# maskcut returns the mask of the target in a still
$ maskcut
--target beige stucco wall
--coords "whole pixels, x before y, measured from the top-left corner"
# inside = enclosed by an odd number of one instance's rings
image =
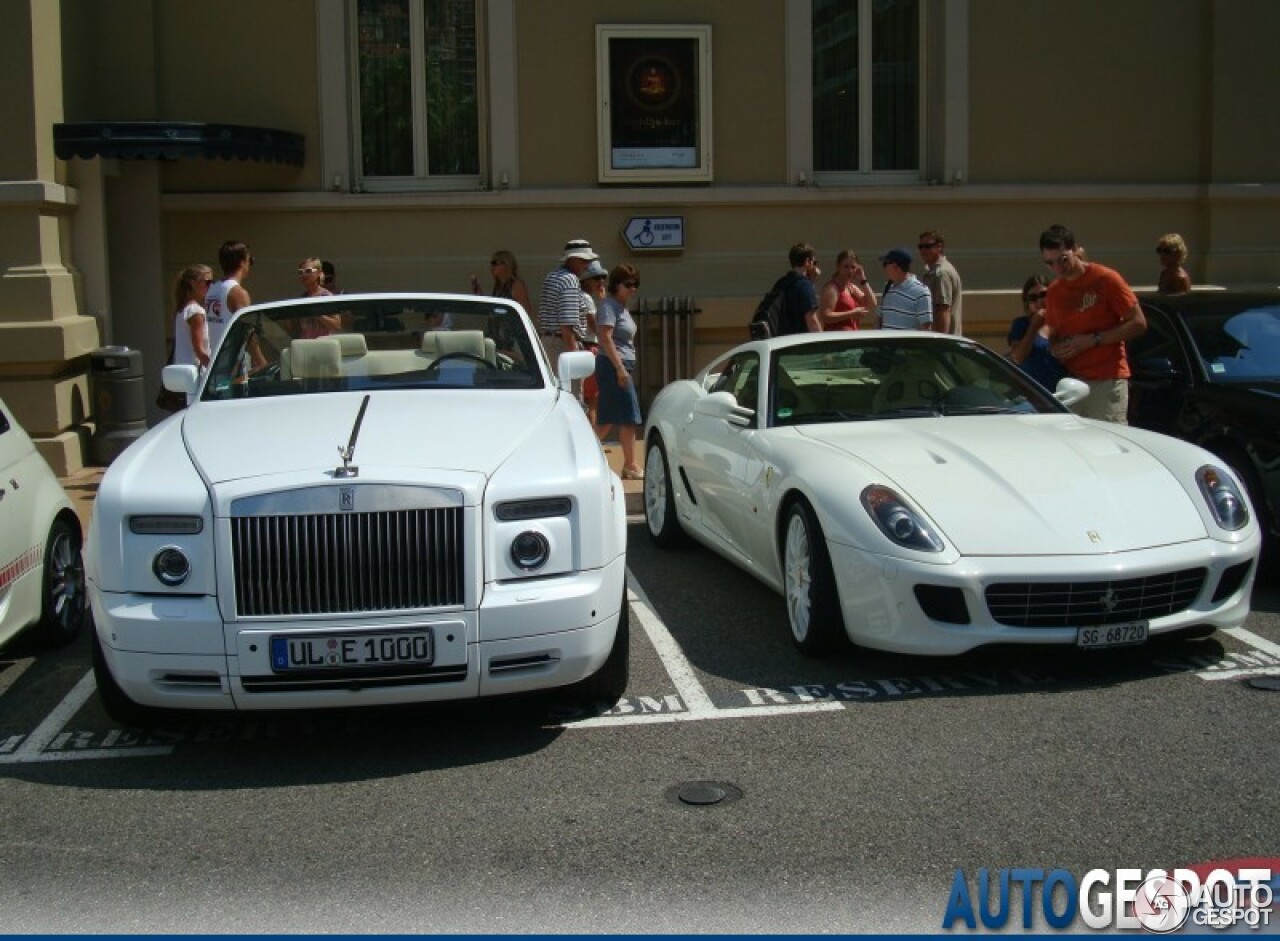
[[[694,296],[700,305],[698,363],[739,337],[752,304],[784,267],[788,245],[809,240],[829,271],[839,248],[852,247],[869,263],[891,245],[913,246],[923,228],[941,228],[965,281],[968,331],[998,344],[1022,279],[1040,270],[1035,238],[1051,222],[1071,224],[1094,258],[1116,267],[1137,286],[1155,282],[1154,240],[1165,231],[1181,231],[1192,245],[1191,272],[1196,281],[1241,286],[1280,283],[1280,122],[1271,121],[1270,44],[1280,31],[1280,4],[1269,0],[1133,0],[1062,5],[1044,0],[975,0],[946,10],[967,9],[968,122],[949,144],[969,168],[962,184],[827,188],[789,185],[785,35],[790,0],[652,0],[640,6],[629,0],[518,0],[504,8],[515,29],[516,186],[508,190],[453,193],[362,194],[330,190],[323,143],[340,90],[320,99],[326,77],[343,68],[347,50],[320,40],[339,0],[65,0],[34,3],[60,12],[64,120],[155,119],[237,123],[286,129],[306,136],[305,166],[197,160],[162,163],[154,183],[125,166],[103,170],[108,205],[127,182],[158,209],[139,224],[138,241],[117,239],[109,251],[113,281],[132,285],[126,304],[116,291],[115,321],[162,334],[168,328],[170,277],[190,261],[214,262],[217,245],[229,236],[249,241],[259,261],[247,286],[257,301],[293,296],[297,260],[314,254],[333,259],[346,290],[465,290],[469,274],[487,277],[486,257],[497,247],[515,251],[534,296],[567,237],[589,237],[609,262],[630,261],[642,269],[643,297]],[[708,23],[712,25],[714,182],[708,185],[600,187],[596,182],[596,23]],[[631,215],[683,215],[688,245],[681,254],[630,253],[619,234]],[[23,217],[21,247],[63,245],[80,212],[73,195],[64,208]],[[42,133],[0,140],[0,178],[11,179],[45,140]],[[32,71],[30,44],[0,28],[0,77]],[[129,253],[134,245],[157,245],[147,276]],[[18,104],[49,112],[47,88]],[[53,160],[44,177],[62,181],[67,165]],[[152,387],[160,364],[147,363]]]

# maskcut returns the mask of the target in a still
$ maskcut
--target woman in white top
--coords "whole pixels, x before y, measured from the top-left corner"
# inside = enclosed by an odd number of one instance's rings
[[[174,364],[194,365],[201,369],[208,367],[210,356],[210,348],[204,303],[208,291],[213,282],[212,271],[207,265],[193,264],[185,268],[179,275],[175,283],[175,302],[177,310],[174,322],[174,348],[172,360]]]

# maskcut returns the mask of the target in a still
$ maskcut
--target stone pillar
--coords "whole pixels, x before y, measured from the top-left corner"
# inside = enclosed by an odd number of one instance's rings
[[[99,345],[97,322],[80,311],[78,276],[66,258],[78,194],[61,179],[62,169],[53,152],[53,125],[62,121],[61,4],[37,0],[5,0],[0,5],[0,87],[4,87],[7,105],[6,134],[0,137],[0,393],[56,472],[63,475],[83,467],[91,406],[87,378],[88,354]]]

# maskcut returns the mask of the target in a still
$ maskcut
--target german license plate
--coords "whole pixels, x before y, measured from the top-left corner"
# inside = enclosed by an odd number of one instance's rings
[[[433,659],[432,633],[428,628],[390,632],[349,632],[312,635],[272,635],[270,643],[272,671],[277,672],[384,667],[403,665],[428,665]]]
[[[1099,649],[1144,644],[1148,639],[1148,621],[1135,622],[1093,627],[1082,627],[1077,629],[1077,647],[1084,649]]]

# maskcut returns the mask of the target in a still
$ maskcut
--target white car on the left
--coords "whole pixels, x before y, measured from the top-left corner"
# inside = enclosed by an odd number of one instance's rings
[[[86,616],[84,572],[81,556],[82,533],[79,521],[67,496],[53,472],[5,403],[0,399],[0,646],[31,627],[37,641],[50,647],[67,643],[78,635]]]
[[[574,699],[612,704],[625,690],[628,672],[625,498],[571,385],[595,368],[591,353],[571,352],[550,363],[524,310],[505,299],[429,294],[363,294],[268,303],[237,312],[203,376],[192,366],[166,366],[165,386],[190,397],[190,405],[150,430],[112,463],[98,490],[86,553],[95,671],[105,710],[123,723],[144,724],[157,710],[288,710],[456,700],[566,688]]]

